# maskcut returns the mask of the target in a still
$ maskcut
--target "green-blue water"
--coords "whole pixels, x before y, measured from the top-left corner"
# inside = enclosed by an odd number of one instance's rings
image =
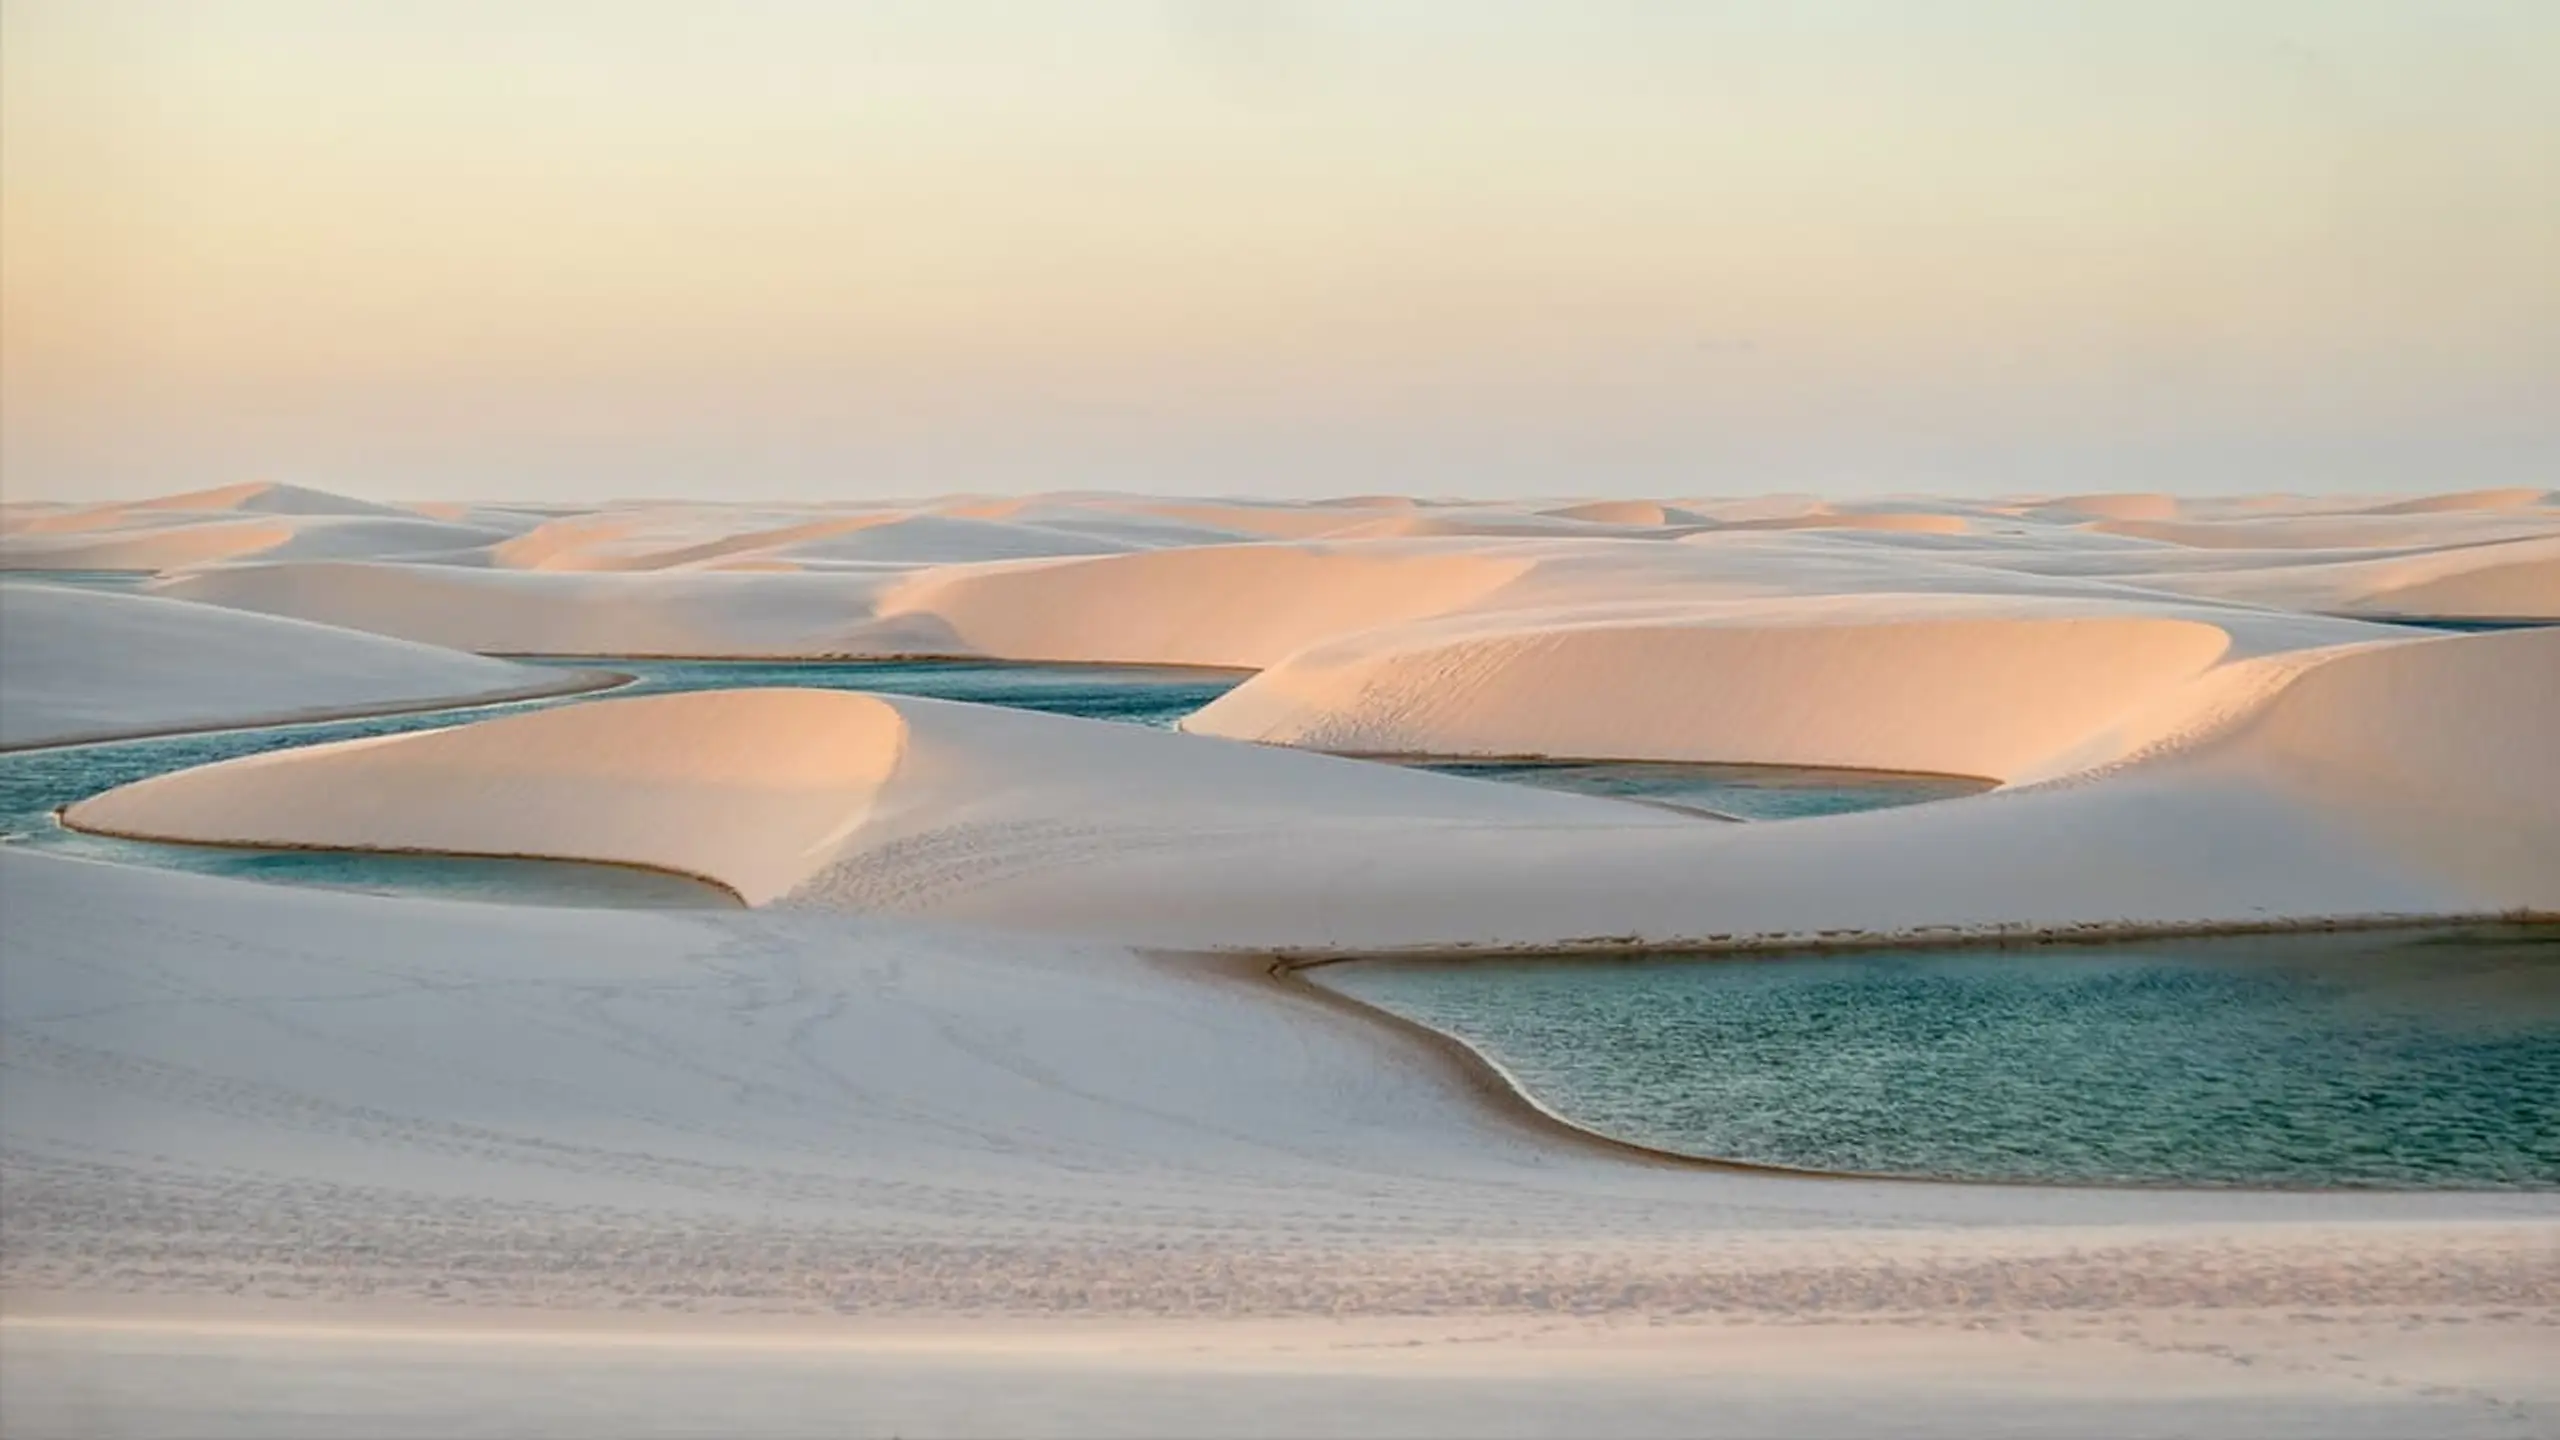
[[[2389,623],[2415,628],[2466,633],[2487,633],[2521,629],[2546,628],[2560,623],[2549,619],[2529,618],[2508,618],[2500,619],[2441,617],[2389,616],[2380,618]],[[2374,618],[2378,617],[2355,616],[2347,618]]]
[[[699,882],[622,867],[509,859],[164,845],[68,832],[51,819],[56,809],[111,788],[170,771],[278,749],[434,728],[504,714],[601,698],[590,695],[374,718],[242,729],[0,754],[0,839],[96,858],[279,882],[532,903],[681,906],[729,903],[725,892]],[[1238,673],[1169,668],[968,662],[563,660],[533,663],[628,673],[634,682],[600,695],[621,696],[763,686],[794,686],[927,696],[1168,728],[1239,682]],[[1448,762],[1426,767],[1451,773],[1707,808],[1751,818],[1780,818],[1911,802],[1980,788],[1975,782],[1895,775],[1726,766]]]
[[[68,854],[250,879],[370,891],[538,903],[625,906],[697,906],[733,904],[725,891],[693,880],[618,866],[513,859],[167,845],[88,835],[62,828],[51,818],[55,809],[116,786],[170,771],[278,749],[421,730],[596,697],[590,695],[468,709],[215,732],[0,754],[0,838]],[[542,663],[631,674],[635,683],[602,694],[617,696],[759,686],[797,686],[924,695],[1167,727],[1233,685],[1238,677],[1226,673],[1129,667],[1053,666],[977,663],[733,662],[613,660]]]
[[[976,661],[775,661],[564,659],[531,662],[571,669],[606,669],[635,676],[636,684],[611,693],[623,695],[773,686],[880,692],[964,701],[1167,728],[1240,683],[1245,673],[1168,667],[1071,665]]]
[[[1959,777],[1794,767],[1641,762],[1432,761],[1421,766],[1440,772],[1709,811],[1747,820],[1780,820],[1869,810],[1978,793],[1991,787],[1992,782]]]
[[[1555,1112],[1604,1134],[1698,1156],[1820,1170],[1983,1180],[2423,1188],[2560,1188],[2560,928],[2482,927],[2122,943],[2102,946],[1609,961],[1356,962],[1307,972],[1319,983],[1470,1041]]]
[[[61,585],[82,588],[112,590],[137,590],[145,583],[156,578],[155,572],[120,570],[61,570],[0,568],[0,580],[28,583]]]

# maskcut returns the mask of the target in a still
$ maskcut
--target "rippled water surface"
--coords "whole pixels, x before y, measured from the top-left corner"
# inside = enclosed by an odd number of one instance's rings
[[[1357,962],[1307,972],[1313,980],[1470,1041],[1556,1112],[1606,1134],[1695,1155],[1814,1169],[1970,1179],[2358,1187],[2560,1187],[2560,929],[2496,927],[2126,943],[2102,946],[1634,961]]]

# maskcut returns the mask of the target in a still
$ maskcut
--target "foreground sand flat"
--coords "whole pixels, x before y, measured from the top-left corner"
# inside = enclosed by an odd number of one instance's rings
[[[1430,1436],[1883,1434],[1960,1437],[2007,1433],[2142,1435],[2507,1436],[2534,1434],[2536,1403],[2501,1398],[2496,1377],[2529,1369],[2548,1335],[2492,1330],[2463,1315],[2245,1313],[2176,1311],[2049,1318],[2017,1329],[1887,1320],[1617,1324],[1502,1318],[1402,1322],[1087,1322],[1063,1331],[1018,1323],[850,1325],[824,1332],[663,1325],[628,1333],[533,1329],[189,1322],[20,1326],[0,1332],[0,1416],[35,1434],[87,1425],[129,1435],[333,1436],[463,1433],[498,1410],[517,1435],[1278,1435]],[[138,1368],[154,1377],[147,1391],[126,1382]]]
[[[564,517],[471,506],[415,515],[506,537],[444,553],[170,562],[149,615],[408,648],[449,667],[499,665],[454,649],[720,654],[937,653],[1235,665],[1260,672],[1175,734],[923,700],[779,690],[613,701],[263,757],[147,780],[74,807],[75,823],[175,838],[530,853],[659,865],[727,883],[753,908],[682,913],[549,910],[288,889],[0,850],[0,1427],[161,1433],[419,1433],[502,1404],[531,1432],[1732,1433],[2100,1428],[2113,1433],[2536,1434],[2560,1424],[2560,1200],[2548,1194],[2277,1194],[1862,1183],[1664,1165],[1560,1136],[1397,1029],[1266,982],[1253,954],[1621,939],[1734,941],[2560,910],[2560,630],[2445,636],[2356,618],[2466,594],[2506,619],[2554,615],[2548,496],[2501,493],[2361,504],[2078,497],[1832,510],[1799,502],[1269,506],[1071,497],[840,511],[649,507]],[[1892,765],[2000,779],[1987,795],[1864,815],[1751,826],[1311,754],[1317,748]],[[102,513],[10,511],[9,565],[71,536],[275,523],[314,535],[393,518],[258,489]],[[185,679],[46,663],[56,702],[174,726],[198,715]],[[98,612],[54,607],[47,621],[65,654]]]
[[[260,1324],[372,1331],[350,1407],[463,1383],[489,1404],[533,1384],[502,1332],[457,1372],[407,1346],[469,1347],[474,1330],[566,1332],[563,1365],[618,1368],[584,1333],[638,1316],[730,1347],[681,1364],[801,1368],[818,1404],[869,1374],[908,1373],[915,1409],[884,1408],[884,1431],[929,1415],[1027,1416],[1086,1395],[1104,1406],[1154,1394],[1163,1431],[1269,1431],[1227,1408],[1232,1373],[1281,1371],[1351,1415],[1372,1404],[1416,1434],[1482,1414],[1470,1385],[1529,1367],[1631,1426],[1699,1430],[1692,1406],[1741,1392],[1744,1416],[1835,1415],[1860,1405],[1924,1404],[1948,1417],[2023,1416],[2165,1390],[2164,1430],[2247,1433],[2286,1413],[2484,1435],[2547,1423],[2560,1219],[2551,1196],[2213,1194],[1830,1182],[1661,1167],[1563,1145],[1486,1099],[1438,1056],[1337,1011],[1120,949],[973,936],[786,912],[584,913],[334,895],[11,855],[0,859],[12,946],[4,986],[8,1329],[0,1354],[113,1399],[118,1357],[175,1356],[205,1400],[268,1416],[298,1367],[339,1363]],[[543,1400],[570,1433],[650,1392],[590,1389]],[[1756,1358],[1818,1341],[1858,1380]],[[1455,1379],[1385,1383],[1381,1347]],[[965,1396],[994,1378],[1025,1408],[972,1412]],[[1133,1389],[1058,1358],[1103,1346]],[[60,1389],[9,1384],[12,1405],[71,1404]],[[245,1395],[224,1357],[276,1362]],[[897,1357],[937,1336],[945,1351],[919,1375]],[[770,1429],[825,1428],[777,1400]],[[849,1349],[850,1369],[813,1361],[808,1345]]]

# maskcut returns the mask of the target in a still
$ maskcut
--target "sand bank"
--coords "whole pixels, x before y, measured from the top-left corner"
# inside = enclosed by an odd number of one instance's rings
[[[758,902],[951,920],[1179,948],[1331,951],[1575,944],[1718,945],[2421,917],[2559,910],[2560,774],[2548,736],[2560,732],[2560,630],[2406,640],[2265,658],[2187,681],[2039,783],[1903,809],[1763,825],[1715,825],[1650,807],[1096,722],[899,697],[871,700],[859,721],[788,691],[617,701],[445,731],[256,757],[140,782],[72,807],[71,823],[156,838],[450,849],[659,864],[720,880]],[[754,809],[691,766],[736,733],[743,745],[863,756],[774,850],[722,817]],[[627,787],[664,782],[671,800],[645,827],[617,821]],[[550,738],[540,756],[632,756],[629,765],[573,765],[508,759],[534,730]],[[1878,747],[1903,733],[1893,711],[1863,710]],[[2163,662],[2193,670],[2221,638],[2211,634]],[[413,802],[370,806],[339,798],[418,787]],[[543,785],[541,806],[495,803],[522,782]],[[1827,752],[1829,764],[1908,756]]]
[[[610,673],[534,668],[355,631],[156,598],[23,583],[0,585],[0,749],[486,703],[595,689],[617,681]]]

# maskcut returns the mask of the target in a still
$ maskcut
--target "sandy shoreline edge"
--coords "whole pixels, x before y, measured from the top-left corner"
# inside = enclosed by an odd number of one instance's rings
[[[1321,983],[1310,972],[1355,963],[1428,963],[1434,959],[1536,958],[1594,962],[1675,957],[1777,957],[1887,949],[1905,952],[1979,947],[1967,939],[1905,939],[1880,943],[1843,939],[1809,944],[1733,945],[1715,949],[1649,942],[1611,949],[1432,949],[1296,957],[1270,952],[1155,953],[1158,961],[1193,964],[1306,1001],[1419,1044],[1449,1064],[1468,1089],[1507,1119],[1542,1139],[1618,1160],[1682,1169],[1820,1181],[2062,1192],[2228,1194],[2303,1194],[2422,1193],[2390,1187],[2178,1182],[2044,1180],[1822,1169],[1696,1154],[1628,1139],[1576,1121],[1546,1102],[1508,1066],[1469,1040]],[[2493,925],[2549,931],[2548,938],[2560,942],[2560,915],[2524,912],[2484,916],[2431,918],[2371,917],[2287,924],[2116,927],[2102,934],[2051,931],[2005,935],[1987,948],[2022,949],[2167,939],[2459,929]]]
[[[14,744],[0,743],[0,754],[16,754],[133,741],[392,717],[452,710],[466,711],[543,699],[552,699],[607,692],[634,684],[638,677],[614,671],[598,669],[571,671],[563,681],[390,705],[315,707],[213,724],[143,727],[94,732]]]

